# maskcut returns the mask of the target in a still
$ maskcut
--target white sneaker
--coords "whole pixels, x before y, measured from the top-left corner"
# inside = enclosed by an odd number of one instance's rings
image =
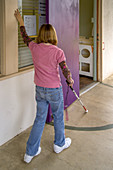
[[[37,152],[34,156],[32,156],[25,154],[24,157],[24,162],[29,163],[30,163],[33,158],[34,157],[40,154],[41,152],[41,147],[39,145],[39,148]]]
[[[63,147],[59,147],[59,146],[54,144],[54,152],[59,153],[70,146],[71,144],[71,139],[70,138],[66,138],[65,141],[65,145],[61,146]]]

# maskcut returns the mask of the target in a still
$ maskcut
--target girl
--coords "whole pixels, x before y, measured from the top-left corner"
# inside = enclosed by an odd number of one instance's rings
[[[35,73],[34,78],[34,82],[36,85],[36,92],[37,110],[36,117],[27,143],[25,157],[24,155],[24,160],[27,164],[28,163],[32,160],[33,157],[39,155],[41,151],[40,142],[42,134],[46,120],[48,108],[48,106],[50,103],[54,121],[55,139],[53,149],[54,147],[54,152],[59,153],[70,146],[71,144],[71,139],[69,138],[65,138],[64,131],[64,119],[63,115],[64,109],[64,105],[62,87],[60,79],[59,70],[59,64],[61,68],[63,73],[63,74],[69,83],[70,87],[71,85],[72,87],[74,82],[71,76],[71,74],[66,64],[64,52],[59,48],[57,46],[57,37],[56,32],[53,26],[49,24],[45,24],[41,26],[37,40],[37,43],[34,43],[28,36],[25,30],[24,23],[22,18],[18,10],[19,9],[17,9],[14,14],[16,18],[20,25],[20,30],[24,41],[27,45],[31,51],[34,65]]]

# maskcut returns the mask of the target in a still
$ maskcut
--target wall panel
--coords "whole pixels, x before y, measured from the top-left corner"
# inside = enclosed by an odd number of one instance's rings
[[[79,0],[56,0],[58,1],[53,0],[49,0],[49,23],[53,25],[55,28],[57,33],[58,39],[58,46],[63,49],[66,57],[68,66],[72,74],[72,76],[75,82],[74,84],[74,88],[76,91],[78,95],[79,93]],[[68,106],[75,100],[75,96],[73,94],[71,90],[69,90],[69,94],[67,99],[67,103],[66,103],[66,99],[67,85],[65,81],[65,79],[61,73],[62,82],[64,94],[64,98],[65,104],[69,104],[68,105]]]

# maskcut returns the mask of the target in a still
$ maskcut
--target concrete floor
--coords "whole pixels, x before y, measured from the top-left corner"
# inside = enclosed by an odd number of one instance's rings
[[[59,154],[54,154],[53,150],[54,130],[52,125],[46,123],[45,127],[41,142],[42,151],[40,155],[34,158],[30,164],[26,164],[23,162],[23,158],[25,150],[26,144],[31,128],[30,128],[18,136],[13,139],[9,142],[0,147],[0,170],[58,170],[113,170],[113,101],[113,91],[112,87],[107,86],[103,84],[98,84],[98,85],[86,93],[81,96],[83,103],[85,104],[89,111],[87,114],[84,114],[84,111],[78,101],[76,101],[68,108],[69,118],[68,122],[65,121],[66,128],[65,131],[66,137],[70,137],[72,140],[72,144],[70,148],[64,151]]]
[[[110,76],[103,81],[104,84],[111,86],[113,86],[113,75]]]

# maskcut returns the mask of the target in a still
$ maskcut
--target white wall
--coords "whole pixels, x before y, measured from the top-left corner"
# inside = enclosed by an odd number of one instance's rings
[[[103,19],[102,17],[103,21],[103,41],[105,44],[105,50],[103,50],[103,80],[108,77],[112,74],[113,74],[113,0],[103,0],[103,6],[102,11],[103,9]]]
[[[0,145],[4,144],[6,142],[18,134],[32,125],[35,115],[36,106],[35,99],[35,86],[33,82],[34,80],[33,81],[34,78],[33,71],[27,73],[19,75],[15,77],[10,78],[5,80],[1,80],[0,83]]]

